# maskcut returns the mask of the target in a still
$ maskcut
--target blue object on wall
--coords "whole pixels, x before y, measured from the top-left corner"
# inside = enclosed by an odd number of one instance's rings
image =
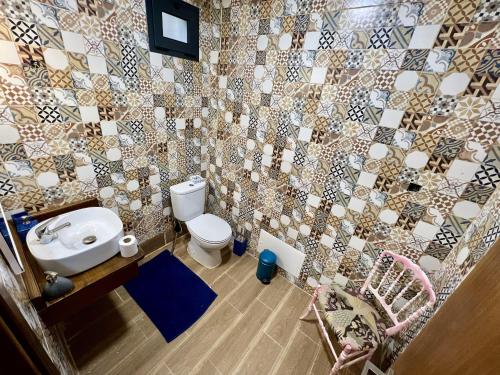
[[[256,276],[261,282],[265,284],[270,284],[271,280],[274,275],[276,267],[276,260],[277,258],[275,253],[268,249],[264,249],[261,253],[259,257],[259,261]]]
[[[233,249],[233,253],[237,255],[237,256],[241,256],[245,253],[247,245],[247,239],[241,236],[237,236],[234,240]]]
[[[31,228],[38,224],[38,221],[27,214],[26,210],[12,215],[12,219],[16,227],[16,230],[21,240],[25,243],[27,234]]]

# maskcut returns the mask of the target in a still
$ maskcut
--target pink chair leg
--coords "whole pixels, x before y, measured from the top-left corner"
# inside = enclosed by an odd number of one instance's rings
[[[334,375],[338,374],[339,371],[345,362],[351,351],[351,347],[350,345],[346,345],[340,355],[338,359],[335,363],[330,373],[330,375]]]
[[[312,310],[314,304],[317,299],[321,286],[317,286],[315,290],[311,299],[303,314],[301,315],[299,319],[302,320],[306,318],[307,316]]]

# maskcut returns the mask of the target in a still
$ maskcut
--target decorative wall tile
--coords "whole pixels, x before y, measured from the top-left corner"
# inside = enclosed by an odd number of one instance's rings
[[[385,248],[407,255],[423,267],[439,291],[451,257],[457,252],[465,234],[494,195],[499,167],[485,161],[496,145],[500,131],[500,116],[496,108],[498,46],[492,42],[498,30],[495,8],[489,1],[437,1],[393,3],[349,1],[316,3],[314,22],[308,6],[295,2],[265,1],[277,11],[271,20],[252,10],[256,2],[244,1],[222,3],[220,81],[229,83],[218,86],[217,121],[212,121],[208,134],[210,210],[231,222],[233,228],[250,237],[250,252],[254,251],[262,228],[307,254],[299,278],[286,276],[309,292],[321,279],[353,284],[365,257],[372,260]],[[233,59],[224,57],[238,54],[242,46],[254,59]],[[264,25],[269,23],[274,29],[246,28],[247,24]],[[265,71],[277,71],[263,86]],[[408,337],[398,341],[396,353],[408,342]],[[499,160],[497,153],[488,160]],[[229,82],[241,82],[237,88]],[[333,240],[320,243],[327,236]],[[260,42],[254,43],[257,33]]]
[[[44,2],[17,0],[1,2],[1,40],[0,75],[4,117],[8,124],[16,124],[16,128],[4,126],[0,129],[3,167],[0,190],[5,205],[35,210],[74,201],[79,198],[95,196],[117,213],[132,212],[132,216],[122,217],[128,229],[149,228],[135,233],[143,240],[164,230],[164,225],[169,223],[170,202],[168,198],[168,187],[195,173],[199,174],[206,169],[205,142],[201,137],[215,113],[209,108],[216,71],[210,56],[217,56],[219,47],[218,24],[220,11],[209,1],[194,2],[200,9],[201,44],[200,63],[195,63],[148,52],[144,3],[140,1],[113,1],[102,4],[92,1],[70,1]],[[137,170],[143,171],[140,194],[132,199],[125,199],[116,191],[109,193],[106,189],[111,186],[117,187],[135,181]],[[167,128],[167,111],[168,116],[191,126]],[[165,145],[166,162],[160,162],[156,155],[159,144]],[[149,219],[148,212],[161,213],[154,217],[155,225],[144,225]],[[176,158],[184,163],[173,162],[171,148],[176,149]],[[163,95],[168,95],[174,100],[170,105]],[[130,133],[118,130],[131,129]]]
[[[169,186],[195,173],[208,173],[209,186],[208,210],[229,221],[235,231],[242,232],[250,239],[250,253],[254,252],[262,228],[307,254],[300,277],[285,276],[309,292],[319,282],[333,281],[359,287],[370,262],[384,249],[394,250],[418,262],[431,277],[441,303],[498,236],[498,218],[484,212],[497,212],[500,120],[498,90],[500,52],[497,3],[488,0],[404,2],[364,1],[194,1],[200,8],[200,63],[196,63],[148,52],[144,2],[132,0],[106,2],[72,1],[0,1],[0,118],[1,134],[0,195],[6,205],[36,210],[93,196],[120,215],[126,228],[143,239],[161,232],[169,222],[170,204]],[[394,343],[396,355],[431,315],[427,315]]]

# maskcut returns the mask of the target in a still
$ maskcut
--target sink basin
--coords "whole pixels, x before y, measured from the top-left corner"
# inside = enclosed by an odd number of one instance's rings
[[[61,215],[47,226],[49,230],[57,227],[64,223],[70,222],[71,225],[57,231],[56,238],[46,244],[42,244],[35,234],[35,229],[44,222],[40,223],[29,231],[26,239],[29,250],[44,271],[54,271],[63,276],[70,276],[87,270],[109,259],[119,252],[118,240],[123,236],[123,224],[117,215],[111,210],[100,207],[91,207],[72,211]]]

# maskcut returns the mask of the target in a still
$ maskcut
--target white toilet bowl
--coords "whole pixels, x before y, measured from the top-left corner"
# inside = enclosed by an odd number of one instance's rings
[[[188,252],[192,258],[205,267],[210,268],[215,268],[222,262],[221,251],[230,241],[232,235],[231,228],[227,222],[217,216],[210,214],[203,214],[185,222],[192,239],[188,242]]]

